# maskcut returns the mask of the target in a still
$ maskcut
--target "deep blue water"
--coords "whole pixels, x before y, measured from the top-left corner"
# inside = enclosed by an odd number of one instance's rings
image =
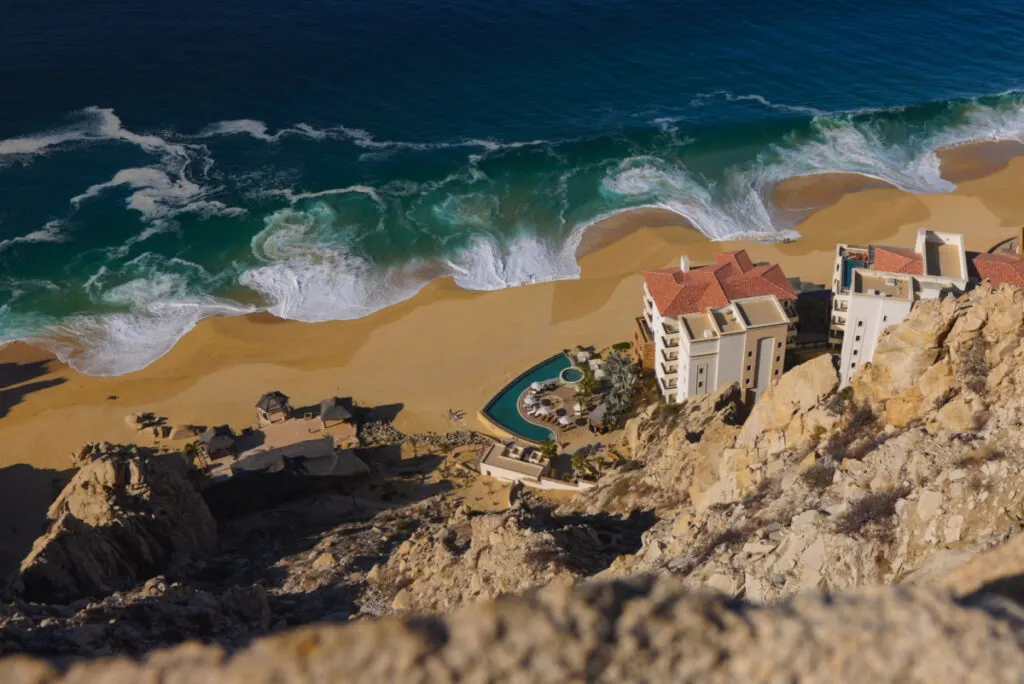
[[[349,2],[40,2],[0,1],[0,339],[34,338],[86,372],[109,375],[134,370],[157,358],[202,317],[263,309],[300,321],[358,317],[408,297],[432,277],[452,274],[463,288],[488,289],[578,274],[575,247],[589,223],[621,209],[654,204],[678,212],[711,237],[792,238],[792,227],[766,200],[773,184],[793,175],[840,170],[874,176],[913,193],[950,191],[954,186],[940,177],[934,148],[976,140],[1024,138],[1023,58],[1017,37],[1024,34],[1024,6],[1013,2],[892,1],[828,2],[521,0],[513,4],[470,0]]]

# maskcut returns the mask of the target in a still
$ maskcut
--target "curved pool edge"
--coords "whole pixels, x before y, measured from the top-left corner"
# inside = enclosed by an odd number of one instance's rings
[[[517,383],[537,370],[561,357],[565,358],[572,368],[576,367],[570,357],[563,351],[552,355],[536,363],[506,383],[487,403],[476,415],[487,428],[500,435],[519,440],[535,445],[540,444],[544,439],[535,439],[520,433],[513,428],[504,424],[491,414],[490,411],[496,402]],[[520,415],[521,419],[528,424],[548,432],[548,439],[555,439],[557,435],[553,430],[531,423]],[[518,395],[516,401],[516,409],[518,413]],[[560,379],[561,371],[557,375],[555,379]]]

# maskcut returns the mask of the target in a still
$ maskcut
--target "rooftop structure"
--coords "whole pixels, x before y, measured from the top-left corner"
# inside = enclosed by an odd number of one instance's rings
[[[979,254],[965,251],[963,235],[937,232],[923,228],[918,231],[913,249],[888,246],[853,247],[846,245],[837,246],[832,288],[833,294],[830,340],[840,351],[840,374],[843,385],[848,384],[856,370],[872,359],[879,338],[884,330],[901,322],[919,301],[939,298],[948,293],[959,294],[982,280],[988,280],[994,285],[1009,283],[1024,287],[1024,260],[1021,256],[1007,253]]]
[[[971,264],[979,280],[986,280],[996,287],[1004,283],[1008,283],[1024,289],[1024,257],[1006,252],[971,255]]]
[[[680,267],[644,272],[644,316],[637,319],[636,350],[646,369],[655,371],[663,397],[671,403],[689,396],[711,392],[731,382],[737,382],[757,397],[782,370],[786,346],[795,336],[797,318],[793,307],[797,294],[781,268],[775,264],[754,264],[744,250],[720,253],[713,264],[691,267],[687,256],[681,257]]]
[[[280,391],[272,391],[261,396],[256,405],[260,425],[287,420],[291,412],[291,407],[289,403],[289,398]]]
[[[506,481],[539,481],[548,469],[548,464],[542,462],[538,451],[528,447],[495,443],[486,450],[480,460],[480,473],[490,476]]]
[[[236,436],[232,429],[227,425],[224,425],[207,428],[199,437],[200,444],[207,455],[214,456],[231,450],[235,444]]]
[[[330,423],[352,422],[354,419],[354,404],[351,398],[330,397],[320,402],[320,417],[321,421],[325,427]]]

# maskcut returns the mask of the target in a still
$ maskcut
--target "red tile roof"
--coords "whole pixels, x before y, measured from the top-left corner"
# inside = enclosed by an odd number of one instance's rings
[[[995,287],[1008,282],[1024,289],[1024,258],[1013,254],[1003,253],[982,254],[972,255],[972,263],[980,278],[987,280]]]
[[[923,275],[923,257],[912,249],[884,246],[875,246],[874,251],[874,261],[872,268],[878,271],[915,275]]]
[[[676,316],[700,312],[725,306],[732,300],[758,296],[774,295],[781,301],[791,301],[796,299],[796,294],[782,270],[777,264],[755,266],[744,249],[717,254],[715,264],[696,266],[685,272],[678,268],[662,269],[644,273],[645,282],[660,313],[666,316]]]

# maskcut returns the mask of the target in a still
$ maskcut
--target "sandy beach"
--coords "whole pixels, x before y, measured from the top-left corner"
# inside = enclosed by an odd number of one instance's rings
[[[445,416],[448,408],[466,411],[466,426],[473,429],[476,411],[511,378],[530,365],[560,349],[579,344],[606,345],[631,338],[631,323],[639,308],[641,270],[672,265],[684,251],[697,263],[706,262],[718,251],[745,247],[755,260],[780,261],[788,275],[823,284],[828,278],[836,241],[910,245],[918,226],[964,233],[969,250],[986,250],[1013,233],[1013,227],[1024,222],[1024,203],[1018,195],[1024,176],[1024,158],[1001,160],[1004,168],[984,177],[962,182],[956,193],[915,196],[843,175],[796,178],[778,189],[787,208],[821,207],[796,228],[804,237],[791,243],[711,243],[669,211],[641,210],[617,216],[592,230],[581,247],[582,278],[484,293],[461,290],[448,279],[434,281],[412,299],[359,320],[310,324],[279,320],[267,315],[204,320],[164,357],[142,371],[120,377],[98,378],[80,375],[42,351],[24,344],[12,344],[0,351],[0,468],[25,462],[38,468],[65,469],[72,451],[89,440],[133,441],[137,434],[124,425],[126,414],[147,410],[168,418],[169,423],[252,425],[255,419],[253,404],[263,391],[280,388],[300,406],[334,394],[353,396],[362,405],[402,405],[395,425],[406,431],[458,429]],[[957,163],[962,165],[969,152],[958,151]],[[990,149],[977,154],[990,160]]]

